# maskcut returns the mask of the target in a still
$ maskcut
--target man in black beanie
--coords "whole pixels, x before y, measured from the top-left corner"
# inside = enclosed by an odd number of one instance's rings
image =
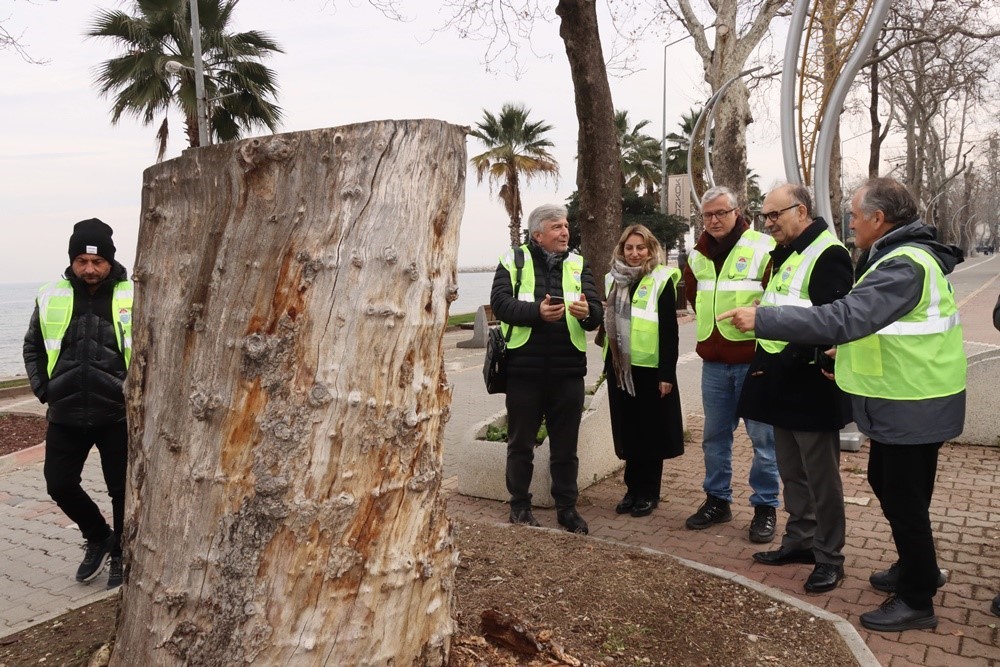
[[[133,287],[122,264],[116,262],[112,227],[95,218],[76,223],[69,241],[69,265],[62,279],[41,287],[24,341],[23,356],[33,392],[42,403],[48,403],[44,475],[49,495],[69,518],[76,522],[86,540],[85,554],[75,576],[78,582],[90,582],[99,575],[110,557],[108,589],[121,585],[123,578],[120,538],[123,524],[127,458],[127,433],[123,385],[131,358],[131,342]],[[92,446],[96,445],[100,454],[103,473],[112,502],[113,530],[81,484],[81,473]]]

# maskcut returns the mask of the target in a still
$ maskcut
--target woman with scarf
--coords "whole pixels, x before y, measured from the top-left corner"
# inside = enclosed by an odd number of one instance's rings
[[[625,229],[613,252],[611,272],[606,276],[607,305],[604,318],[606,336],[605,365],[615,454],[625,462],[626,493],[616,508],[617,513],[640,517],[650,514],[659,502],[664,459],[677,457],[683,453],[683,426],[676,374],[678,355],[678,330],[675,302],[680,271],[664,266],[662,246],[645,225],[632,225]]]

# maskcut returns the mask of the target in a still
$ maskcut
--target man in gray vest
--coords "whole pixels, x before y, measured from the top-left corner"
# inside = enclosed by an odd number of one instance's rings
[[[126,278],[126,269],[116,261],[111,227],[96,218],[77,222],[69,243],[70,264],[62,279],[41,287],[24,341],[23,355],[32,390],[40,401],[48,404],[44,474],[48,493],[64,513],[76,523],[86,541],[84,557],[76,573],[77,582],[92,582],[111,560],[107,588],[121,585],[123,578],[120,538],[123,524],[128,439],[123,388],[131,355],[131,326],[132,285]],[[103,474],[112,503],[113,530],[97,506],[81,485],[81,474],[90,451],[95,444],[100,452]]]
[[[755,562],[775,566],[797,563],[816,564],[803,587],[810,594],[833,590],[844,577],[845,512],[843,490],[839,469],[840,453],[839,430],[852,420],[849,398],[821,370],[833,361],[825,353],[828,346],[810,346],[758,338],[755,356],[743,385],[739,416],[773,425],[777,460],[788,517],[780,549],[752,554]],[[811,193],[802,185],[782,185],[768,193],[757,216],[778,244],[771,254],[770,277],[761,300],[761,307],[786,305],[809,306],[830,303],[848,294],[853,284],[853,267],[849,251],[830,232],[823,218],[813,218]]]

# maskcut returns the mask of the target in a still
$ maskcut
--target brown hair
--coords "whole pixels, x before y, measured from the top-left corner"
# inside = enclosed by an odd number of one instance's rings
[[[644,263],[642,267],[644,274],[648,274],[659,264],[664,263],[664,254],[660,243],[648,228],[641,224],[634,224],[625,228],[612,254],[612,260],[618,260],[627,265],[624,256],[624,246],[627,239],[634,234],[640,236],[649,251],[649,257]]]

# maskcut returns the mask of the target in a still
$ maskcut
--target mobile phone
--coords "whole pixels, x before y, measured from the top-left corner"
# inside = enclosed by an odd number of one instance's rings
[[[565,299],[561,296],[549,295],[549,299],[552,301],[562,301]]]

